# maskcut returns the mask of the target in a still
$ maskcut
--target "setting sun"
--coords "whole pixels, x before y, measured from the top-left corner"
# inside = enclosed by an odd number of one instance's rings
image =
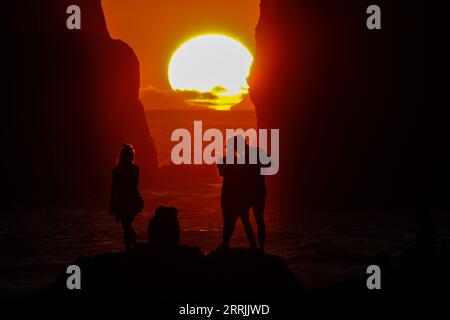
[[[248,93],[247,79],[253,59],[247,48],[238,41],[223,35],[205,35],[191,39],[179,47],[172,56],[169,64],[168,73],[169,81],[173,90],[181,95],[186,102],[192,105],[204,106],[218,110],[228,110],[242,100]]]

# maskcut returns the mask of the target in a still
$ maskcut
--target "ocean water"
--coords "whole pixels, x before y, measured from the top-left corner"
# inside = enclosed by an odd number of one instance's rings
[[[413,245],[415,229],[414,213],[410,212],[383,212],[377,211],[356,213],[311,212],[293,212],[287,208],[275,210],[270,208],[266,211],[267,231],[267,252],[283,256],[305,289],[313,289],[344,281],[356,275],[365,275],[367,257],[388,250],[395,258]],[[4,214],[0,222],[0,241],[1,245],[0,266],[0,296],[28,293],[39,290],[49,284],[65,265],[80,256],[87,256],[123,250],[121,227],[107,213],[107,199],[100,199],[85,208],[58,210],[39,210]],[[156,190],[141,190],[145,203],[145,209],[137,217],[134,223],[139,242],[145,242],[147,224],[156,207],[162,205],[178,207],[182,232],[181,237],[184,244],[199,246],[205,252],[213,250],[221,241],[220,179],[214,170],[210,170],[211,177],[191,180],[169,180]],[[156,111],[147,111],[147,118],[158,154],[160,166],[169,165],[171,148],[170,133],[177,128],[192,128],[193,120],[202,120],[205,127],[228,128],[247,128],[255,126],[255,114],[251,111],[228,112],[200,111]],[[445,212],[436,212],[439,245],[450,246],[449,215]],[[232,246],[249,246],[239,222],[232,240]]]
[[[251,128],[256,128],[256,116],[254,110],[224,111],[206,110],[202,111],[196,110],[148,110],[146,113],[147,120],[158,154],[158,162],[160,166],[171,164],[170,153],[171,149],[177,143],[171,141],[171,134],[176,129],[182,128],[187,129],[193,134],[193,129],[194,121],[202,121],[203,132],[210,128],[215,128],[220,130],[225,137],[225,129],[241,129],[245,130]]]

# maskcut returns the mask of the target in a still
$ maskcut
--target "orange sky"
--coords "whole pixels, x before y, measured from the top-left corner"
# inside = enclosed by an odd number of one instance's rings
[[[124,40],[134,49],[140,62],[141,80],[141,99],[147,108],[176,108],[184,104],[171,95],[169,83],[167,77],[167,68],[172,53],[184,42],[197,35],[208,33],[219,33],[228,35],[238,40],[254,54],[254,29],[257,24],[259,16],[259,0],[134,0],[130,1],[118,0],[102,0],[103,7],[109,31],[113,38]],[[251,102],[245,98],[239,108],[251,108]]]

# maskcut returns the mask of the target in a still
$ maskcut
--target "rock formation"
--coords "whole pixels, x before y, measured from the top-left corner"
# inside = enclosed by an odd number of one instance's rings
[[[268,301],[299,298],[303,290],[292,272],[282,258],[241,248],[215,251],[205,256],[199,248],[186,246],[182,246],[175,250],[157,254],[145,246],[130,252],[110,253],[93,257],[81,257],[73,262],[82,270],[81,284],[82,290],[68,290],[66,284],[67,276],[66,272],[62,272],[51,287],[48,293],[60,297],[72,297],[76,296],[124,299],[132,299],[141,298],[162,301],[168,299],[197,299],[220,302],[247,298],[256,301]]]
[[[260,19],[256,29],[256,51],[250,93],[256,109],[259,128],[280,128],[280,170],[278,176],[271,180],[271,193],[301,208],[336,209],[415,206],[422,185],[417,151],[419,142],[416,135],[417,111],[423,95],[419,84],[421,31],[418,21],[418,9],[415,4],[407,1],[377,1],[381,9],[382,30],[369,30],[366,25],[368,1],[296,0],[262,0]]]
[[[157,170],[156,153],[145,119],[143,107],[138,98],[139,82],[139,63],[132,49],[123,41],[111,39],[108,32],[100,0],[8,2],[4,10],[8,11],[7,30],[7,73],[8,95],[2,123],[6,144],[1,171],[6,173],[9,199],[14,203],[35,203],[53,204],[92,197],[96,199],[108,194],[112,168],[121,145],[126,142],[135,145],[137,161],[141,168],[141,186],[150,186]],[[81,9],[81,30],[68,30],[66,26],[66,7],[76,3]]]

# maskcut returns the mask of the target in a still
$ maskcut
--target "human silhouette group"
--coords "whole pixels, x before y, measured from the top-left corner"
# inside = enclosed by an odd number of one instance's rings
[[[261,154],[259,147],[252,150],[245,140],[243,136],[237,135],[228,139],[226,145],[226,155],[217,163],[219,174],[223,179],[221,197],[221,202],[223,221],[223,231],[222,242],[219,248],[228,248],[236,223],[239,217],[244,227],[244,230],[252,248],[256,249],[257,247],[253,230],[250,220],[250,209],[252,209],[257,226],[259,248],[264,251],[266,234],[264,218],[265,204],[267,191],[264,177],[260,171],[261,167],[266,166],[257,158],[254,164],[250,160],[250,156],[253,151],[257,157]]]
[[[228,139],[225,145],[226,155],[217,161],[218,172],[223,179],[221,194],[221,205],[223,222],[222,241],[218,248],[221,250],[229,248],[231,238],[234,232],[237,221],[240,219],[244,227],[245,233],[252,249],[264,251],[266,239],[266,228],[264,218],[265,205],[267,192],[265,180],[260,168],[271,165],[262,163],[261,158],[267,156],[262,148],[256,147],[250,147],[242,135],[237,135]],[[135,231],[133,228],[132,223],[137,214],[143,210],[144,202],[139,190],[139,167],[134,163],[135,151],[132,145],[124,144],[120,150],[117,163],[112,172],[112,185],[109,209],[109,214],[122,224],[125,247],[127,251],[135,248],[137,244]],[[156,250],[173,249],[180,244],[180,228],[177,216],[177,208],[160,206],[156,209],[154,217],[149,221],[148,232],[149,245]],[[250,220],[250,212],[252,210],[257,227],[258,245],[256,240]],[[255,160],[250,156],[256,155]]]

